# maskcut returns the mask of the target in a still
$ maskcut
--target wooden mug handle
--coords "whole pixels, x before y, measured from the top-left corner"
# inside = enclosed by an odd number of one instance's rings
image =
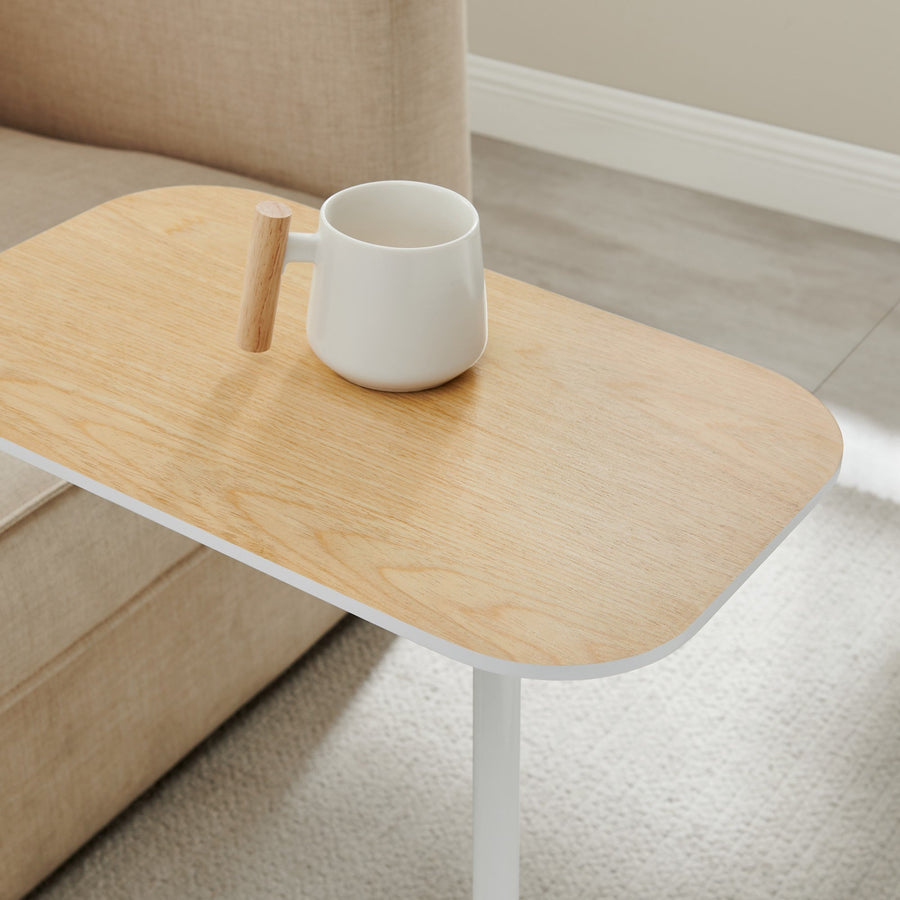
[[[251,235],[242,294],[237,337],[238,344],[242,349],[252,352],[266,351],[270,347],[291,218],[291,209],[287,204],[273,200],[265,200],[257,204]]]

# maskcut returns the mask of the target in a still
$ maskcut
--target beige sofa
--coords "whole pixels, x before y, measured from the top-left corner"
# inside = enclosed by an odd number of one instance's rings
[[[0,250],[115,195],[178,182],[252,186],[312,203],[349,183],[393,177],[433,181],[469,192],[469,153],[465,119],[463,0],[192,0],[5,0],[0,6]],[[332,626],[340,612],[12,458],[0,455],[0,900],[21,897]]]

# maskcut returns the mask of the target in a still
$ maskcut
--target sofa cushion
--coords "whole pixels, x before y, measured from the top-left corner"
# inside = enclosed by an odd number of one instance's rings
[[[469,187],[469,144],[466,130],[464,4],[461,0],[252,0],[190,0],[4,0],[0,5],[0,122],[30,132],[118,148],[137,148],[235,171],[324,196],[353,183],[392,177],[435,181],[465,193]]]
[[[67,483],[43,471],[4,454],[0,454],[0,541],[3,534],[36,509],[69,487]]]
[[[339,610],[206,548],[196,549],[16,689],[0,699],[0,900],[18,899],[232,713],[298,657],[344,614]]]
[[[0,251],[77,214],[118,196],[147,189],[182,184],[210,184],[234,186],[269,192],[310,205],[318,206],[322,200],[301,192],[275,188],[263,182],[200,165],[137,151],[113,150],[46,138],[0,126]]]
[[[193,542],[6,455],[0,453],[0,623],[0,697],[114,613],[117,608],[197,547]],[[272,190],[260,182],[192,164],[137,152],[109,150],[57,141],[0,127],[0,250],[115,196],[154,187],[183,183],[213,183]],[[297,192],[279,190],[279,194],[314,205],[320,201]]]
[[[0,536],[0,678],[0,698],[102,622],[151,581],[190,552],[197,546],[187,539],[93,495],[64,484],[43,488],[6,516],[7,527]],[[0,463],[0,478],[13,476],[13,483],[33,484],[32,469],[6,457]]]

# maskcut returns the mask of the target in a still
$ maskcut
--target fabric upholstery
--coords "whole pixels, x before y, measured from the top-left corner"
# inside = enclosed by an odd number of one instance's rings
[[[231,170],[324,197],[349,184],[385,178],[405,178],[438,182],[467,194],[470,184],[464,84],[464,6],[461,0],[305,0],[155,0],[5,0],[0,7],[0,124],[84,143],[149,151]]]
[[[321,199],[305,193],[289,189],[275,189],[267,183],[208,167],[143,152],[108,149],[46,138],[0,126],[0,251],[20,242],[77,214],[118,196],[151,188],[182,184],[209,184],[235,186],[264,191],[276,191],[278,195],[314,206],[320,205]],[[3,11],[0,5],[0,35],[2,31]]]
[[[67,488],[67,484],[59,479],[0,452],[0,541],[5,532],[14,527],[20,520],[28,515],[36,508]],[[2,692],[2,676],[0,676],[0,692]]]
[[[305,650],[341,617],[342,612],[205,548],[199,548],[0,701],[0,900],[17,900]]]
[[[116,611],[120,605],[197,546],[189,540],[84,491],[69,487],[42,503],[34,503],[28,513],[0,535],[0,698]],[[0,458],[0,471],[9,472],[8,458]],[[52,551],[52,564],[48,564],[48,551]]]

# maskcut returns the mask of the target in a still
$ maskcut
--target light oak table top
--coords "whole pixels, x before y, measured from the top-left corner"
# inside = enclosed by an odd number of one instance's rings
[[[123,196],[0,254],[0,447],[385,627],[462,661],[503,674],[572,678],[608,674],[658,659],[692,635],[801,518],[836,475],[842,452],[841,434],[827,409],[811,394],[780,375],[716,351],[496,274],[487,272],[490,331],[487,353],[473,369],[441,388],[414,394],[379,394],[347,383],[319,362],[305,343],[305,301],[312,265],[293,264],[284,273],[274,346],[266,354],[247,354],[236,347],[235,332],[250,227],[260,194],[234,189],[185,186]],[[318,212],[292,203],[294,230],[314,230]]]

